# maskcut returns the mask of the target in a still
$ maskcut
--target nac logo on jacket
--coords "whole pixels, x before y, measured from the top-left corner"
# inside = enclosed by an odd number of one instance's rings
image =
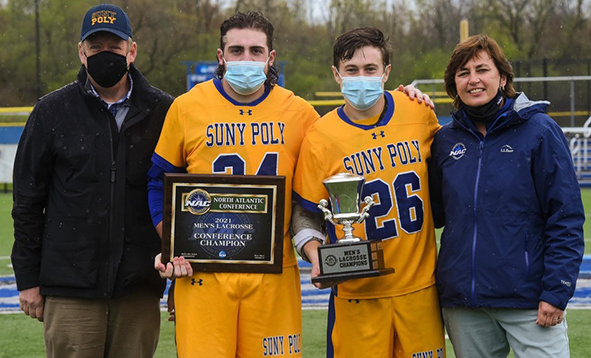
[[[457,160],[463,157],[466,151],[466,148],[464,144],[460,142],[454,145],[449,155],[455,159]]]
[[[208,212],[211,206],[211,198],[208,192],[204,190],[200,189],[195,189],[188,193],[184,193],[182,197],[183,206],[182,207],[182,211],[188,211],[194,215],[202,215]]]
[[[115,12],[106,10],[103,10],[92,13],[91,18],[91,26],[93,26],[97,24],[108,23],[112,24],[117,20]]]

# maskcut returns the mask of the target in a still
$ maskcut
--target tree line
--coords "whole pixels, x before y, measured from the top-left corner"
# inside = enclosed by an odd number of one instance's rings
[[[261,10],[275,26],[274,46],[278,54],[277,59],[285,63],[286,86],[302,97],[311,99],[317,91],[338,91],[331,74],[332,45],[336,37],[344,31],[361,26],[377,26],[389,35],[393,51],[389,88],[421,78],[441,78],[452,50],[459,41],[460,21],[467,18],[471,34],[486,32],[498,41],[511,61],[519,64],[519,76],[590,75],[591,70],[587,54],[591,53],[590,0],[326,0],[111,0],[126,11],[130,18],[138,48],[137,66],[154,85],[176,96],[186,91],[186,67],[182,61],[215,61],[215,53],[219,43],[219,26],[224,19],[238,11]],[[35,12],[38,8],[40,92],[45,94],[74,80],[80,66],[77,51],[82,18],[87,10],[98,2],[87,0],[0,0],[0,106],[33,105],[36,101],[37,67]],[[589,96],[583,86],[580,97]]]

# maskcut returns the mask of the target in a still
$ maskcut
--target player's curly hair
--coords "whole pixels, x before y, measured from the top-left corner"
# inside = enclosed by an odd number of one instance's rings
[[[513,69],[497,42],[486,34],[479,34],[467,38],[456,46],[451,56],[448,64],[445,70],[444,77],[445,88],[449,97],[453,99],[453,104],[455,108],[460,108],[463,104],[458,94],[455,82],[455,78],[456,72],[470,60],[476,56],[480,51],[484,50],[492,59],[501,76],[506,76],[506,84],[501,90],[506,98],[515,98],[516,94],[515,90],[513,86],[514,74]]]
[[[391,46],[388,37],[385,36],[381,30],[376,27],[361,27],[345,32],[338,37],[333,48],[333,66],[338,69],[339,62],[351,60],[357,49],[367,46],[371,46],[377,48],[381,53],[384,67],[387,67],[390,63]]]
[[[226,35],[228,31],[235,28],[240,29],[253,29],[262,31],[267,36],[267,44],[269,52],[273,50],[273,38],[274,28],[270,21],[264,17],[262,13],[258,11],[254,11],[252,12],[239,12],[224,21],[220,28],[220,48],[223,52],[226,44]],[[272,87],[277,83],[279,76],[279,68],[276,61],[269,68],[265,85]],[[219,65],[216,71],[216,75],[218,79],[222,79],[225,71],[225,65]]]

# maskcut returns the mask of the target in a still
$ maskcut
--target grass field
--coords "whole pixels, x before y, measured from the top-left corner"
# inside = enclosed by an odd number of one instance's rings
[[[42,329],[42,324],[35,320],[29,318],[21,313],[16,314],[0,314],[0,322],[3,332],[0,336],[0,358],[41,358],[45,356]],[[302,314],[303,318],[303,358],[319,358],[325,355],[326,310],[304,310]],[[591,357],[591,309],[569,309],[567,317],[572,358],[586,358]],[[12,220],[10,214],[12,202],[11,194],[0,193],[0,276],[13,274],[9,259],[13,238]],[[156,358],[170,358],[175,357],[173,324],[166,320],[168,314],[162,313],[162,327],[160,341],[156,354]],[[591,219],[585,223],[585,235],[586,253],[591,254]],[[591,212],[591,189],[583,189],[583,199],[587,212]],[[456,358],[448,341],[447,348],[447,358]]]

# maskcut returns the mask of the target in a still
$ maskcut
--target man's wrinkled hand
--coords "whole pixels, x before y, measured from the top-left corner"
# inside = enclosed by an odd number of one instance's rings
[[[39,293],[39,286],[27,289],[20,291],[19,296],[19,304],[20,308],[24,313],[32,318],[35,318],[41,322],[43,321],[44,301],[44,297]]]

